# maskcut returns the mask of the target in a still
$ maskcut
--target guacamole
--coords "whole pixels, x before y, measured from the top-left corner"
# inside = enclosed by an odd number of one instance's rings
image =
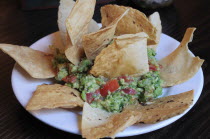
[[[156,52],[152,49],[148,48],[148,52],[149,66],[150,71],[142,76],[137,77],[133,77],[124,75],[117,78],[114,78],[109,80],[103,77],[95,77],[88,73],[92,66],[93,62],[85,58],[81,60],[78,66],[76,66],[69,62],[65,55],[61,53],[57,50],[53,60],[53,64],[57,71],[57,74],[55,78],[58,82],[62,83],[72,88],[79,90],[81,94],[82,99],[88,103],[93,107],[100,108],[110,112],[121,112],[123,108],[127,105],[138,103],[144,103],[155,98],[156,98],[162,94],[162,86],[161,88],[162,81],[160,78],[159,72],[160,68],[155,58]]]

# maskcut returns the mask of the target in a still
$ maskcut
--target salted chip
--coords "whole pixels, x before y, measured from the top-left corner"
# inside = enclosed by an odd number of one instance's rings
[[[113,114],[107,112],[98,108],[92,108],[89,104],[85,103],[83,108],[82,123],[82,135],[84,138],[93,139],[101,138],[106,137],[110,137],[114,138],[117,133],[124,130],[125,128],[130,126],[136,123],[141,123],[150,124],[165,120],[172,117],[182,113],[192,104],[193,100],[193,90],[175,95],[159,98],[155,100],[149,104],[145,106],[139,105],[132,105],[125,107],[123,111],[121,113]]]
[[[78,107],[76,106],[82,107],[84,103],[80,96],[80,93],[76,90],[64,85],[57,84],[49,85],[45,84],[43,85],[39,85],[28,103],[26,107],[27,110],[37,110],[45,108],[51,109],[56,108],[71,108]]]
[[[81,56],[82,58],[84,56],[84,52],[82,48],[80,47],[74,46],[70,46],[72,47],[67,47],[67,49],[65,51],[65,55],[69,61],[71,61],[74,65],[78,65],[81,60]]]
[[[89,104],[85,102],[83,107],[82,120],[82,130],[83,128],[82,132],[83,132],[85,128],[86,129],[92,128],[100,125],[106,123],[111,115],[112,115],[114,114],[103,110],[99,108],[92,108]]]
[[[157,44],[152,45],[148,45],[148,47],[154,49],[155,51],[159,43],[161,34],[162,32],[162,27],[159,13],[157,12],[155,12],[149,16],[149,20],[156,29],[157,30],[156,33],[156,42]]]
[[[193,90],[189,91],[175,95],[167,96],[168,97],[159,98],[155,100],[149,104],[145,106],[139,105],[130,106],[126,108],[125,108],[128,113],[133,112],[135,116],[135,117],[139,117],[138,120],[138,122],[148,124],[156,123],[157,122],[168,119],[174,116],[178,115],[182,113],[192,104],[193,100]]]
[[[94,12],[96,0],[77,0],[72,10],[66,20],[66,26],[68,34],[70,38],[70,39],[65,48],[65,54],[68,60],[74,64],[75,65],[79,65],[77,64],[81,61],[80,60],[84,55],[84,50],[82,46],[82,37],[83,35],[88,33],[88,26],[92,18]]]
[[[66,20],[69,15],[71,11],[74,6],[75,2],[72,0],[60,0],[60,3],[58,11],[58,25],[62,41],[64,46],[66,46],[70,40],[69,39],[69,38],[66,27]],[[92,19],[90,23],[89,24],[88,29],[88,33],[97,31],[98,29],[99,31],[99,27],[96,22]],[[60,46],[60,47],[64,48],[61,46]]]
[[[161,64],[160,76],[163,81],[164,79],[163,87],[166,87],[176,85],[182,83],[186,81],[195,75],[201,66],[204,61],[198,57],[191,56],[193,55],[189,53],[188,44],[188,43],[192,41],[193,35],[194,30],[195,32],[195,28],[188,28],[181,43],[178,48],[169,55],[159,61],[160,66]]]
[[[52,65],[52,60],[53,56],[50,54],[45,53],[25,46],[21,46],[8,44],[0,44],[0,49],[7,54],[13,58],[30,76],[34,78],[44,79],[48,78],[52,78],[55,76],[55,72]]]
[[[134,124],[138,120],[136,116],[133,116],[132,112],[130,113],[123,111],[122,113],[112,114],[114,113],[109,113],[101,109],[97,108],[93,108],[87,103],[85,103],[83,108],[82,123],[82,134],[83,138],[92,139],[96,139],[106,137],[110,137],[114,138],[117,133]]]
[[[123,75],[131,75],[136,76],[141,75],[149,71],[148,59],[147,52],[147,42],[146,33],[144,38],[143,36],[142,38],[142,33],[139,33],[135,35],[131,35],[133,34],[117,37],[115,38],[113,43],[106,48],[102,50],[100,54],[96,57],[94,64],[90,72],[92,74],[95,76],[100,76],[100,75],[108,78],[112,78],[117,77]]]
[[[116,28],[118,23],[127,13],[129,9],[128,9],[107,26],[104,28],[96,32],[88,34],[84,36],[83,37],[83,47],[86,55],[88,59],[92,60],[100,53],[102,49],[106,47],[112,40],[114,36]]]
[[[133,34],[141,32],[143,32],[147,33],[149,37],[148,44],[157,44],[156,39],[156,33],[157,31],[155,27],[153,26],[145,15],[145,14],[135,9],[128,7],[121,6],[115,5],[106,5],[101,8],[102,23],[103,27],[104,27],[108,26],[111,22],[128,9],[130,9],[128,13],[120,20],[117,26],[115,34],[118,36],[124,34]]]
[[[68,35],[66,27],[65,22],[71,11],[75,3],[73,0],[60,0],[60,4],[58,10],[58,26],[60,33],[63,44],[65,46],[67,45],[67,41],[69,41],[68,39]],[[62,47],[64,46],[59,46]]]
[[[66,20],[66,25],[67,31],[69,35],[72,46],[78,46],[81,44],[82,38],[83,35],[87,34],[88,30],[88,26],[93,16],[96,2],[96,0],[77,0],[72,10]]]

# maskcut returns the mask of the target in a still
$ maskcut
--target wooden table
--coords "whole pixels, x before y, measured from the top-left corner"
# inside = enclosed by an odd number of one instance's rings
[[[187,27],[197,27],[194,39],[192,43],[190,43],[189,48],[194,54],[206,60],[202,67],[204,72],[205,81],[202,94],[195,106],[183,117],[177,121],[161,129],[142,135],[130,137],[126,137],[131,139],[144,138],[148,139],[151,138],[161,139],[166,138],[210,138],[210,67],[208,63],[210,59],[210,0],[204,0],[200,1],[192,0],[175,0],[173,6],[167,7],[168,8],[157,9],[160,14],[164,33],[180,41]],[[58,130],[43,123],[30,115],[19,103],[15,97],[11,85],[11,72],[15,63],[9,56],[0,51],[0,139],[23,139],[28,138],[32,139],[53,138],[81,138],[81,136],[68,133]],[[0,43],[6,43],[29,46],[39,39],[58,30],[57,23],[57,9],[36,10],[30,11],[22,11],[19,2],[16,0],[2,0],[0,3]],[[145,10],[138,7],[127,0],[120,0],[119,4],[124,5],[128,5],[138,9],[144,12],[148,15],[156,10]],[[93,18],[98,22],[100,22],[100,15],[99,10],[102,4],[96,6],[95,14]]]

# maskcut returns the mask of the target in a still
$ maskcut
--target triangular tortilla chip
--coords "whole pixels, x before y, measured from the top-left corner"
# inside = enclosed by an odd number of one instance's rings
[[[67,86],[65,86],[58,84],[48,85],[44,84],[46,85],[39,85],[28,103],[26,107],[27,110],[38,110],[44,108],[52,109],[61,107],[62,108],[71,108],[78,107],[76,106],[82,107],[84,103],[80,96],[80,94],[78,91]]]
[[[108,112],[99,108],[92,108],[89,104],[85,102],[83,107],[82,120],[82,129],[87,129],[92,128],[96,126],[98,126],[107,122],[110,116],[114,114],[109,112]],[[82,131],[83,133],[83,130]]]
[[[22,68],[34,78],[44,79],[49,78],[51,78],[55,76],[55,72],[52,65],[52,60],[53,56],[49,54],[39,51],[33,49],[25,46],[21,46],[8,44],[0,44],[0,49],[7,54],[13,58]]]
[[[195,28],[188,28],[181,43],[178,48],[169,55],[159,61],[160,66],[161,64],[160,76],[162,80],[164,80],[163,86],[165,87],[170,86],[176,85],[182,83],[186,81],[195,75],[195,74],[199,69],[204,61],[198,57],[195,57],[190,54],[189,51],[187,44],[192,41],[193,35]]]
[[[192,104],[193,100],[193,90],[175,95],[159,98],[150,103],[145,106],[139,105],[132,105],[125,107],[123,111],[120,113],[112,114],[98,108],[93,108],[89,106],[86,102],[83,108],[82,123],[82,135],[84,138],[93,139],[101,138],[106,137],[110,137],[114,138],[117,133],[124,130],[127,127],[139,122],[142,123],[149,124],[158,122],[172,117],[182,113]]]
[[[60,0],[60,3],[58,11],[58,25],[61,37],[63,44],[63,46],[66,46],[67,45],[69,40],[68,40],[69,38],[66,27],[66,20],[70,13],[75,3],[73,0]],[[92,19],[88,27],[88,33],[97,31],[98,29],[99,31],[99,27],[96,22]],[[62,47],[61,45],[60,47]]]
[[[147,50],[147,42],[146,33],[144,38],[143,36],[142,38],[142,33],[139,33],[135,35],[126,35],[126,37],[120,36],[119,38],[117,37],[115,38],[113,43],[106,48],[102,50],[100,54],[96,57],[94,64],[90,72],[92,74],[95,76],[103,76],[109,78],[117,77],[123,75],[141,75],[149,71],[148,61]]]
[[[101,51],[104,48],[108,45],[113,38],[115,33],[116,27],[119,21],[127,14],[128,10],[127,10],[118,17],[111,23],[109,25],[102,29],[97,32],[96,32],[83,36],[83,47],[85,51],[87,58],[93,60]]]
[[[74,65],[78,65],[78,64],[80,60],[84,55],[84,50],[82,46],[82,36],[88,33],[88,26],[92,18],[94,12],[96,0],[77,0],[70,14],[66,20],[66,25],[68,34],[70,38],[70,40],[66,46],[65,54],[69,61],[73,63]]]
[[[156,44],[156,28],[153,26],[145,15],[145,14],[135,9],[128,7],[121,6],[115,5],[106,5],[101,8],[102,23],[103,27],[105,27],[109,25],[112,21],[128,9],[130,9],[128,13],[120,20],[117,26],[115,34],[117,35],[128,34],[133,34],[141,32],[143,32],[147,33],[149,37],[148,44]]]
[[[82,36],[88,32],[88,26],[93,16],[96,2],[96,0],[77,0],[70,14],[66,20],[66,23],[67,31],[69,35],[72,46],[78,46],[80,45],[82,40]]]
[[[150,124],[158,122],[172,117],[178,115],[182,113],[192,104],[193,100],[193,90],[189,91],[175,95],[167,96],[168,97],[159,98],[151,102],[147,105],[146,106],[138,105],[129,106],[126,108],[125,109],[128,113],[133,112],[136,117],[140,117],[138,118],[138,122],[148,124]]]
[[[157,30],[156,33],[156,43],[158,44],[152,45],[148,45],[148,47],[154,49],[155,51],[159,43],[161,34],[162,32],[162,27],[159,13],[157,12],[155,12],[149,16],[149,20],[156,29]]]
[[[60,0],[60,4],[58,10],[58,26],[60,33],[63,44],[65,46],[67,45],[68,37],[68,35],[66,27],[66,20],[70,13],[75,3],[73,0]],[[61,45],[60,47],[62,47]]]
[[[129,113],[125,111],[121,112],[123,113],[112,114],[98,108],[93,108],[87,103],[85,103],[83,108],[82,123],[82,135],[84,138],[91,139],[96,139],[106,137],[110,137],[114,138],[117,133],[123,130],[127,127],[133,125],[138,119],[137,120],[138,117],[133,116],[132,112]]]
[[[80,48],[82,47],[72,46],[70,47],[68,47],[65,51],[65,55],[69,61],[73,63],[74,65],[78,65],[81,60],[81,59],[84,55],[84,53],[83,49]]]

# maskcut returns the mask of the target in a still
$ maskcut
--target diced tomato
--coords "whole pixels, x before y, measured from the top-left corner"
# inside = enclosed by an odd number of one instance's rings
[[[86,93],[86,100],[89,104],[92,103],[93,99],[94,101],[93,94],[94,93]]]
[[[98,88],[94,93],[90,92],[92,93],[86,93],[86,99],[89,104],[93,102],[91,101],[94,101],[95,100],[94,95],[100,95],[100,90]]]
[[[67,76],[62,79],[64,82],[71,83],[75,83],[77,79],[77,77],[73,75],[69,75]]]
[[[127,76],[122,76],[118,77],[118,80],[123,79],[124,79],[124,81],[128,83],[134,81],[131,77]]]
[[[149,61],[149,70],[152,71],[157,71],[157,67],[154,65]]]
[[[119,87],[118,81],[115,79],[108,81],[100,90],[100,94],[105,97],[106,96],[107,96],[109,91],[112,92],[116,91]]]
[[[123,89],[121,90],[125,92],[124,93],[132,95],[135,95],[137,93],[136,90],[135,90],[131,88],[125,88],[127,89]]]
[[[149,70],[156,71],[157,71],[157,67],[153,65],[149,65]]]

